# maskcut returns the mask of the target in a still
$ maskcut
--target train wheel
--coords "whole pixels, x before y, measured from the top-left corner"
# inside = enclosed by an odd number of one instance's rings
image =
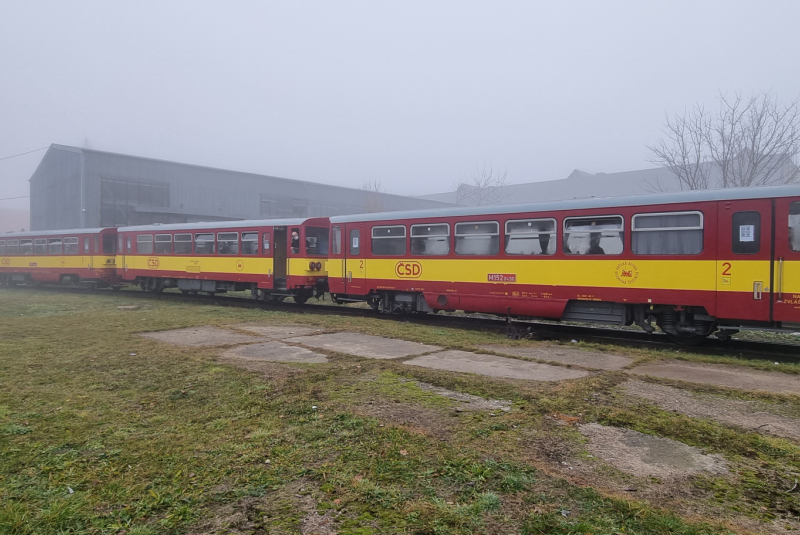
[[[301,305],[306,303],[309,297],[309,295],[304,293],[300,293],[293,296],[294,300],[296,303]]]
[[[674,343],[678,345],[685,346],[696,346],[701,344],[707,339],[708,335],[706,334],[676,334],[666,333],[669,339]]]

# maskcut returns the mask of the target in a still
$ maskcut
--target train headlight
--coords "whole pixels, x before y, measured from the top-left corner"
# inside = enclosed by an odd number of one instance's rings
[[[315,264],[313,261],[309,263],[309,269],[310,271],[314,271],[315,269]]]
[[[318,271],[322,269],[322,265],[321,262],[316,262],[315,267]]]

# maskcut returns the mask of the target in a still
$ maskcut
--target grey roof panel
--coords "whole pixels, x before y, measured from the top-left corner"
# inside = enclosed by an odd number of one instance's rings
[[[800,184],[779,186],[719,189],[642,195],[623,197],[612,197],[581,199],[512,205],[451,208],[338,216],[330,217],[331,223],[340,223],[405,219],[424,217],[441,217],[480,216],[507,213],[541,212],[561,210],[596,209],[694,202],[789,197],[800,196]]]
[[[74,229],[42,231],[32,231],[13,233],[8,233],[0,234],[0,238],[7,238],[28,237],[51,236],[63,236],[72,235],[93,234],[98,233],[106,228],[85,228],[83,229]]]
[[[168,224],[142,225],[137,226],[119,227],[117,232],[155,232],[162,231],[197,230],[220,229],[272,226],[280,226],[301,225],[310,219],[318,219],[316,218],[292,218],[290,219],[252,220],[244,220],[228,221]]]

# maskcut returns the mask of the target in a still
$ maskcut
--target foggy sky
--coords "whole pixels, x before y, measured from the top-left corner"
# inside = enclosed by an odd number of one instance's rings
[[[646,146],[659,138],[665,115],[701,102],[713,107],[717,94],[771,90],[786,101],[799,95],[800,2],[685,1],[483,2],[275,2],[257,1],[47,2],[0,0],[0,158],[57,143],[229,169],[356,187],[368,180],[380,180],[386,192],[411,195],[447,191],[485,166],[508,171],[509,183],[564,179],[575,167],[589,172],[617,172],[650,167]],[[43,153],[0,161],[0,199],[28,194],[28,181]],[[0,201],[0,209],[27,207],[28,200]]]

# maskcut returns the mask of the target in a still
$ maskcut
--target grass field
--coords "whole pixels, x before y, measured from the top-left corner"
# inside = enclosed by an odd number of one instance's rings
[[[167,297],[143,301],[119,293],[97,296],[0,288],[0,534],[313,533],[329,534],[414,533],[566,534],[570,533],[709,534],[800,525],[800,493],[786,492],[785,482],[800,474],[800,448],[797,443],[687,417],[621,398],[615,389],[624,379],[622,372],[610,372],[562,384],[493,380],[329,353],[330,363],[313,365],[266,364],[247,368],[219,359],[222,348],[188,349],[144,339],[137,332],[205,325],[229,325],[243,322],[309,324],[328,330],[347,330],[464,349],[483,343],[510,343],[498,336],[380,320],[307,315],[171,302]],[[582,458],[582,438],[573,427],[554,424],[553,413],[680,440],[726,457],[733,467],[728,475],[695,477],[683,482],[660,500],[606,491],[603,481],[622,476],[599,466],[596,479],[572,478],[552,469],[554,456],[566,452]],[[455,412],[453,401],[420,387],[417,381],[453,390],[511,402],[511,411]],[[800,401],[792,396],[757,396],[800,417]],[[674,352],[626,351],[639,362],[675,356]],[[720,397],[738,394],[711,388]]]

